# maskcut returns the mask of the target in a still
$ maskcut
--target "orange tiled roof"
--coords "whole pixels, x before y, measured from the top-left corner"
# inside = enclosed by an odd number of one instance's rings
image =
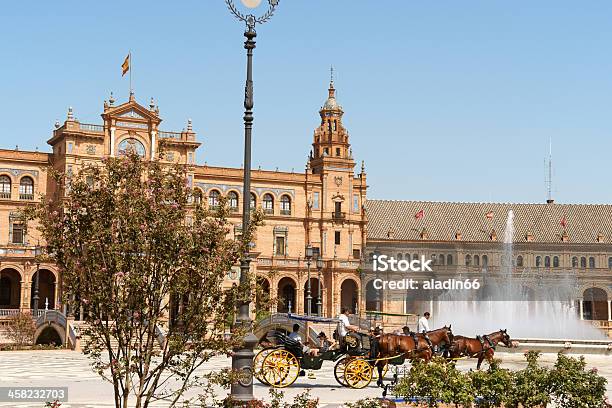
[[[557,243],[565,241],[571,243],[612,243],[612,205],[582,204],[555,204],[484,203],[442,202],[412,201],[368,200],[366,206],[368,221],[368,239],[379,240],[388,239],[414,241],[428,240],[437,241],[456,241],[459,234],[461,241],[490,242],[494,230],[498,241],[503,241],[505,227],[508,211],[513,210],[515,227],[514,242],[527,242],[530,235],[533,242]],[[418,220],[415,216],[422,209],[425,215]],[[493,214],[491,220],[487,216],[491,211]],[[566,226],[561,225],[564,218]]]

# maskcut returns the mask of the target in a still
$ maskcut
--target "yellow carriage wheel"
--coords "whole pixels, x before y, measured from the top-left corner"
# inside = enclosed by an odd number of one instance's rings
[[[271,385],[267,383],[263,374],[263,362],[265,358],[273,349],[266,348],[259,351],[255,356],[253,360],[253,373],[256,379],[265,385]]]
[[[262,366],[262,373],[264,381],[269,385],[278,388],[284,388],[294,383],[299,376],[300,368],[300,363],[296,356],[288,350],[281,349],[277,349],[272,351],[264,358]]]
[[[344,378],[348,386],[352,388],[359,389],[363,388],[369,385],[372,379],[372,371],[373,367],[366,360],[357,358],[350,361],[346,364],[344,375]]]

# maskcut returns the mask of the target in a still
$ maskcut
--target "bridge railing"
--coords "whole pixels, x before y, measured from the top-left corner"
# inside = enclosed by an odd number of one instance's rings
[[[48,322],[54,322],[62,327],[66,327],[66,316],[59,311],[55,310],[43,310],[36,320],[36,326],[40,326]]]

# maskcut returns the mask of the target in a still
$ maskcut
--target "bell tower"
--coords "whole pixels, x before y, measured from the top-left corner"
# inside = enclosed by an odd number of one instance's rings
[[[331,73],[332,73],[328,91],[328,97],[319,112],[321,118],[321,122],[319,127],[315,129],[313,147],[310,158],[310,167],[314,173],[321,173],[323,169],[328,167],[353,169],[355,164],[352,156],[352,152],[350,147],[348,131],[343,126],[342,119],[344,112],[342,108],[338,103],[336,99],[336,90],[334,86],[333,75],[333,67]]]

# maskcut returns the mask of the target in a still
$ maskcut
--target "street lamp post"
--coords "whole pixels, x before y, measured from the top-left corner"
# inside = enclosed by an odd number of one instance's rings
[[[307,309],[307,316],[311,316],[312,312],[312,305],[311,282],[311,277],[310,273],[311,261],[313,257],[313,250],[312,245],[308,244],[305,250],[305,256],[307,263],[307,289],[306,293]]]
[[[317,308],[318,316],[321,317],[322,315],[322,293],[321,295],[322,289],[322,274],[323,262],[322,258],[318,255],[316,262],[317,269],[318,273],[318,291]]]
[[[41,253],[41,248],[38,243],[35,248],[36,271],[36,275],[33,300],[34,304],[34,317],[38,319],[39,297],[39,291],[40,261],[39,257]]]
[[[264,23],[271,18],[280,0],[268,0],[268,10],[260,16],[241,13],[232,0],[224,0],[234,16],[246,24],[244,47],[247,51],[247,73],[244,102],[244,128],[245,132],[244,147],[243,205],[242,224],[243,239],[246,239],[250,221],[251,149],[251,141],[253,118],[253,108],[254,104],[253,95],[252,63],[253,51],[256,45],[255,39],[256,35],[255,25]],[[249,313],[250,301],[240,301],[237,319],[237,324],[245,328],[247,332],[241,345],[234,352],[232,356],[232,369],[239,374],[238,381],[231,385],[231,397],[238,401],[250,401],[254,399],[253,392],[253,375],[252,366],[254,354],[253,350],[258,338],[252,333],[251,321]],[[245,242],[245,252],[242,257],[240,267],[240,285],[249,285],[250,256],[249,251],[249,242]],[[251,9],[257,8],[262,0],[240,0],[244,6]]]

